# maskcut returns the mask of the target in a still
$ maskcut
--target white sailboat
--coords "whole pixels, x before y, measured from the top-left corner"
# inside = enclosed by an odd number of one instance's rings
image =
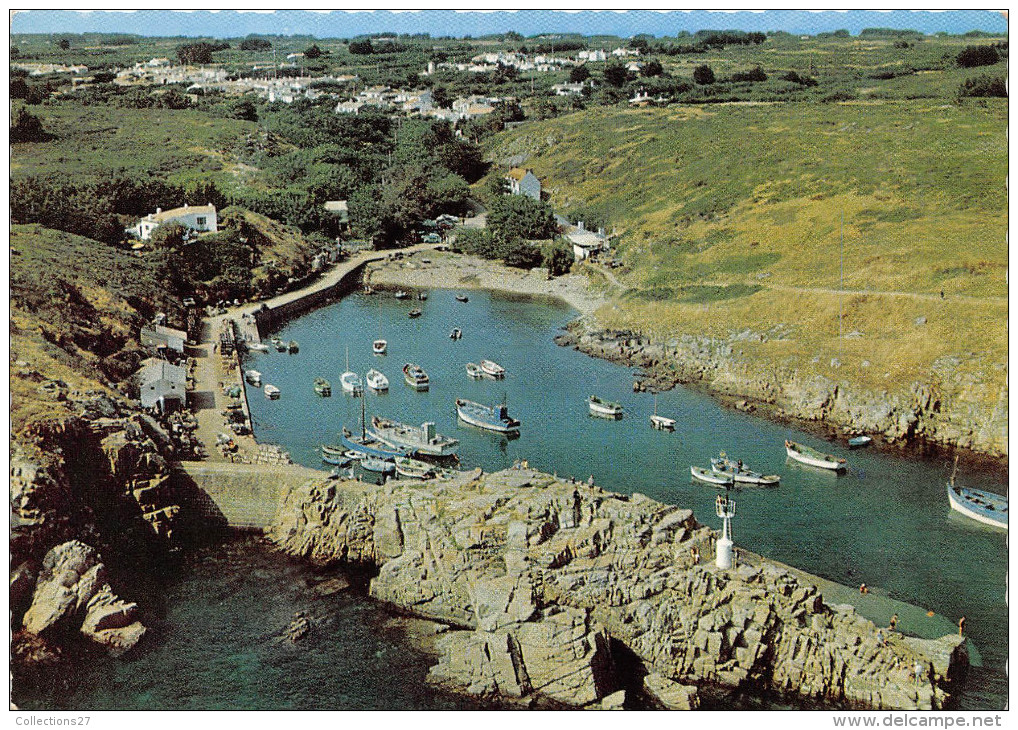
[[[340,380],[343,391],[354,396],[358,396],[363,394],[363,384],[359,375],[349,370],[349,349],[347,345],[346,352],[346,371],[341,375]]]
[[[385,355],[387,352],[387,341],[381,337],[381,300],[379,300],[379,338],[374,341],[372,347],[372,351],[374,355]]]
[[[657,395],[655,392],[654,407],[654,413],[650,418],[650,422],[653,428],[660,430],[674,430],[676,423],[675,419],[657,415]]]

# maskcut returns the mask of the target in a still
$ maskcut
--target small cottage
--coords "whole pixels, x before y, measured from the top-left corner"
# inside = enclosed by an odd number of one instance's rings
[[[148,240],[156,228],[167,223],[177,223],[193,231],[214,233],[218,231],[216,210],[213,205],[197,206],[192,207],[186,204],[182,207],[164,211],[159,207],[155,214],[150,214],[133,227],[126,229],[126,233],[134,236],[142,240]]]
[[[154,408],[165,414],[182,409],[186,404],[186,369],[172,364],[166,361],[152,358],[146,361],[138,373],[140,401],[143,408]]]
[[[519,168],[512,168],[506,177],[510,188],[510,192],[515,195],[525,195],[539,201],[541,200],[541,183],[531,170]]]

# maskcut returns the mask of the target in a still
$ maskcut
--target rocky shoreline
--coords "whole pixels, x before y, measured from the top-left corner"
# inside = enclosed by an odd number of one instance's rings
[[[286,492],[268,536],[286,553],[324,564],[339,563],[374,566],[378,572],[370,584],[370,596],[449,627],[436,641],[440,656],[429,680],[479,697],[543,698],[574,707],[621,708],[631,704],[695,709],[701,688],[713,694],[768,693],[831,707],[929,709],[950,706],[952,689],[968,667],[963,641],[958,635],[923,641],[880,629],[847,605],[828,605],[816,585],[767,560],[743,554],[735,570],[718,570],[711,560],[715,531],[698,523],[690,510],[662,504],[637,493],[630,497],[521,468],[487,474],[478,469],[449,480],[379,486],[336,480],[313,481]],[[625,658],[637,669],[616,670]]]
[[[845,435],[867,434],[879,437],[885,445],[927,445],[939,448],[961,448],[1006,464],[1008,453],[1007,396],[1001,392],[993,409],[980,406],[983,400],[965,397],[979,388],[979,382],[960,382],[953,388],[915,381],[905,393],[875,392],[789,368],[764,371],[740,355],[740,341],[768,336],[760,333],[740,333],[724,340],[685,334],[660,343],[634,332],[604,330],[596,320],[595,310],[609,302],[608,296],[591,290],[585,277],[574,274],[549,280],[544,269],[523,272],[475,257],[442,253],[371,264],[364,278],[373,285],[457,288],[487,288],[520,294],[558,296],[582,313],[555,342],[596,357],[645,370],[644,387],[662,390],[681,384],[701,387],[709,394],[743,410],[759,410],[762,416],[819,427]],[[957,380],[947,362],[937,364],[936,382],[945,383]]]

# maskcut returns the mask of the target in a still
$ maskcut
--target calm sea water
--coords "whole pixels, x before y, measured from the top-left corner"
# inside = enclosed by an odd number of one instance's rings
[[[858,451],[721,406],[702,394],[682,388],[658,395],[658,413],[678,420],[674,434],[649,428],[655,397],[631,392],[632,374],[625,368],[553,344],[552,337],[576,312],[562,303],[471,291],[468,304],[455,301],[453,291],[434,290],[425,303],[357,294],[289,323],[277,334],[300,342],[300,354],[254,354],[248,362],[283,392],[276,402],[250,391],[258,440],[284,445],[299,463],[319,468],[319,445],[333,442],[341,426],[359,429],[362,400],[342,395],[338,380],[346,365],[362,375],[374,366],[390,377],[390,393],[365,397],[365,412],[417,424],[431,419],[440,432],[460,439],[461,464],[495,471],[523,458],[539,469],[584,480],[592,475],[599,486],[626,493],[639,491],[661,501],[692,508],[700,521],[717,527],[712,488],[691,483],[688,470],[723,449],[755,470],[782,475],[780,488],[739,493],[735,530],[736,544],[846,585],[868,584],[878,591],[955,619],[967,616],[967,632],[981,653],[984,666],[972,668],[962,699],[964,709],[1003,708],[1007,699],[1006,535],[950,513],[945,492],[950,463],[911,460],[874,451]],[[314,645],[315,661],[307,662],[265,647],[264,633],[304,605],[298,593],[279,589],[311,569],[254,550],[250,558],[226,548],[208,553],[168,590],[161,644],[138,659],[109,665],[123,687],[87,683],[72,697],[88,706],[217,707],[427,708],[445,705],[422,683],[427,659],[413,654],[389,633],[377,631],[379,607],[368,601],[340,596],[330,608],[338,629]],[[511,414],[523,422],[520,438],[511,440],[458,423],[453,402],[458,396],[494,405],[506,398]],[[851,470],[840,476],[787,463],[782,442],[789,437],[848,458]],[[590,393],[624,404],[626,416],[617,422],[589,417],[585,400]],[[500,362],[509,372],[504,381],[468,380],[463,364],[485,358]],[[422,365],[431,375],[431,391],[419,394],[403,384],[401,368],[406,361]],[[151,677],[190,675],[185,684],[129,687],[136,673]],[[1005,493],[1007,485],[989,475],[964,473],[964,483]],[[334,397],[318,398],[311,387],[316,375],[333,381]],[[389,355],[373,356],[370,343],[380,335],[389,341]],[[368,661],[373,671],[350,670],[348,656]],[[254,578],[236,577],[247,559],[257,565]],[[339,686],[348,691],[322,690],[322,672]],[[425,313],[413,321],[405,314],[418,305]],[[462,340],[449,339],[451,327],[463,328]],[[401,670],[398,694],[388,677]],[[263,605],[279,614],[266,622]]]

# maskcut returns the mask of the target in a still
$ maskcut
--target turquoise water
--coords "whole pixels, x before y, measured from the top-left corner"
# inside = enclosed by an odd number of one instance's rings
[[[355,295],[285,325],[279,336],[300,342],[299,355],[259,354],[249,359],[266,381],[282,387],[282,399],[269,402],[258,394],[250,400],[258,439],[282,444],[302,464],[319,467],[318,446],[334,442],[339,427],[359,428],[361,400],[337,392],[348,346],[350,368],[363,375],[370,366],[382,370],[392,381],[388,395],[366,394],[365,411],[415,424],[434,419],[440,433],[459,438],[462,465],[496,470],[523,458],[539,469],[584,480],[593,475],[598,486],[623,492],[638,491],[665,502],[691,507],[700,521],[715,526],[714,490],[691,482],[688,469],[722,450],[760,472],[781,474],[781,486],[772,490],[744,490],[739,496],[735,532],[738,545],[848,585],[867,584],[898,599],[933,610],[954,620],[965,615],[967,631],[981,652],[985,667],[973,669],[964,700],[965,706],[996,709],[1005,703],[1008,624],[1005,597],[1007,562],[1006,535],[950,513],[945,491],[951,463],[913,460],[872,450],[849,451],[845,446],[721,406],[707,396],[682,387],[658,395],[658,413],[678,420],[675,433],[654,431],[649,425],[655,397],[633,391],[631,370],[553,344],[554,333],[577,314],[563,303],[472,291],[468,304],[455,301],[452,290],[433,290],[426,302],[400,301],[385,295]],[[457,423],[453,402],[457,396],[492,404],[507,398],[510,414],[523,422],[520,438],[511,440]],[[789,437],[848,458],[851,469],[843,476],[786,462],[783,441]],[[624,404],[626,416],[617,422],[589,417],[585,397],[592,394]],[[463,364],[493,358],[509,371],[504,381],[467,379]],[[417,394],[403,383],[401,369],[406,361],[422,365],[432,378],[431,391]],[[987,474],[966,474],[963,462],[960,476],[965,484],[1006,493],[1006,485]],[[338,386],[331,400],[315,397],[310,381],[320,374]],[[373,356],[370,343],[380,335],[389,341],[389,355]],[[425,313],[411,321],[405,313],[418,305]],[[448,338],[452,326],[464,330],[460,341]]]
[[[723,450],[756,470],[782,475],[778,489],[744,491],[737,496],[736,544],[846,585],[868,584],[875,590],[955,619],[967,616],[967,632],[980,651],[984,666],[972,668],[960,702],[964,709],[999,709],[1007,703],[1006,535],[950,513],[945,492],[950,463],[912,460],[874,451],[855,451],[720,405],[700,393],[680,387],[658,396],[658,413],[678,420],[674,434],[652,430],[653,395],[632,393],[629,369],[553,345],[552,336],[576,314],[565,304],[471,291],[469,303],[455,302],[453,291],[432,291],[426,303],[357,294],[285,325],[279,336],[300,342],[299,354],[255,353],[247,362],[283,391],[279,401],[267,401],[257,389],[248,391],[258,440],[283,445],[300,464],[321,468],[318,446],[333,442],[340,426],[359,427],[361,400],[342,395],[339,384],[348,346],[350,367],[362,375],[372,366],[381,369],[392,381],[389,394],[365,396],[366,412],[415,423],[434,419],[440,432],[460,439],[462,465],[497,470],[523,458],[539,469],[585,480],[591,474],[602,487],[628,493],[639,491],[661,501],[693,508],[699,521],[716,527],[713,488],[691,483],[688,468]],[[152,586],[150,596],[131,596],[146,606],[164,605],[141,651],[124,659],[89,662],[68,686],[31,690],[14,697],[24,707],[211,709],[215,708],[434,709],[473,706],[435,691],[423,682],[429,658],[412,650],[379,604],[353,594],[315,600],[307,584],[317,576],[311,566],[279,556],[258,543],[242,542],[204,549],[183,570]],[[510,414],[522,420],[521,436],[513,441],[457,423],[454,406],[456,396],[493,404],[507,398]],[[789,437],[847,457],[851,470],[843,476],[786,463],[782,441]],[[298,609],[323,618],[308,640],[292,648],[275,638]],[[509,371],[505,381],[469,381],[462,366],[484,358],[496,360]],[[626,416],[617,422],[590,418],[585,401],[590,393],[624,404]],[[401,368],[408,360],[422,365],[432,377],[431,391],[419,394],[403,384]],[[990,475],[968,473],[960,471],[964,483],[1004,493],[1007,485]],[[316,375],[332,380],[335,396],[322,400],[311,389]],[[370,343],[380,335],[389,341],[389,355],[373,357]],[[405,313],[419,305],[425,313],[413,321]],[[453,326],[464,330],[459,342],[447,337]]]

